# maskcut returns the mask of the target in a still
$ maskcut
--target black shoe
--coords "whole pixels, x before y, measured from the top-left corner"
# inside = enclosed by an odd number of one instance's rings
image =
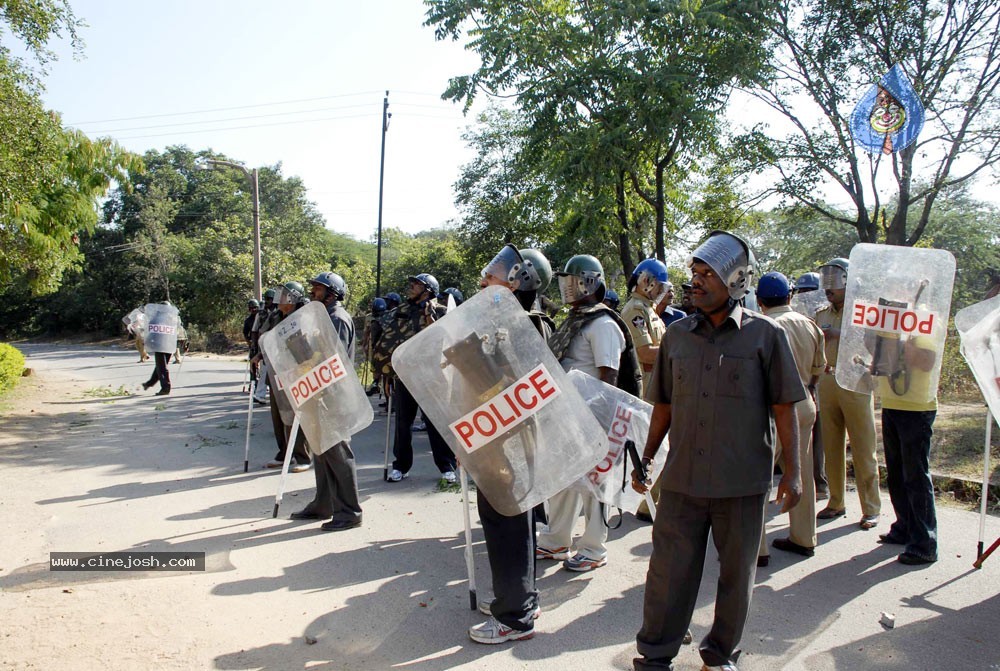
[[[771,543],[774,548],[788,552],[795,553],[805,557],[812,557],[815,553],[814,548],[802,546],[790,540],[790,538],[777,538]]]
[[[937,557],[931,557],[909,552],[904,552],[897,556],[897,560],[901,563],[907,565],[923,565],[933,563],[937,561]]]
[[[757,561],[756,563],[757,567],[767,567],[769,564],[769,555],[763,555],[757,557]]]
[[[633,660],[633,667],[634,671],[663,670],[672,671],[671,658],[659,658],[635,657]]]
[[[360,527],[362,524],[361,520],[352,520],[348,521],[342,520],[331,520],[321,525],[321,529],[324,531],[340,531]]]
[[[162,396],[169,395],[171,390],[168,386],[167,388],[162,388],[154,395],[158,396]]]
[[[653,523],[653,517],[648,513],[636,512],[634,516],[638,520],[649,523]]]
[[[142,385],[143,390],[147,390],[152,387],[155,383],[143,382]]]
[[[326,518],[328,515],[321,515],[308,507],[306,507],[300,511],[294,512],[290,514],[290,520],[313,520]]]
[[[877,542],[881,544],[886,544],[905,545],[906,541],[890,532],[884,534],[880,534]]]

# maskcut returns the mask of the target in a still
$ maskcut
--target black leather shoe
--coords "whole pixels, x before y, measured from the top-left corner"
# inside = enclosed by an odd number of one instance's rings
[[[889,532],[890,533],[880,534],[877,542],[881,544],[890,544],[903,545],[907,542],[900,537],[896,536]]]
[[[171,391],[169,387],[161,389],[154,395],[158,396],[162,396],[169,395]]]
[[[805,557],[812,557],[815,553],[814,548],[799,545],[788,538],[777,538],[771,543],[774,548],[788,552],[795,553]]]
[[[897,556],[897,560],[901,563],[907,565],[923,565],[933,563],[937,561],[937,557],[930,557],[908,552],[904,552]]]
[[[636,512],[634,516],[638,520],[648,523],[653,523],[653,517],[648,513]]]
[[[295,520],[313,520],[326,518],[328,515],[321,515],[307,507],[300,511],[292,512],[290,515],[290,519]]]
[[[340,531],[360,527],[362,523],[358,520],[345,521],[343,520],[331,520],[320,526],[323,531]]]
[[[144,382],[142,385],[143,390],[147,390],[154,384],[152,383]]]
[[[757,567],[767,567],[769,564],[769,555],[763,555],[757,557],[757,561],[756,563]]]

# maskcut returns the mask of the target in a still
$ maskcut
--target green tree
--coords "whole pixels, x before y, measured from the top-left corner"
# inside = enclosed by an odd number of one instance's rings
[[[617,0],[596,4],[582,0],[555,3],[536,0],[425,0],[427,21],[439,39],[469,37],[468,48],[479,54],[482,64],[474,74],[454,77],[443,97],[464,102],[467,108],[478,94],[512,98],[531,129],[528,144],[560,185],[603,201],[595,211],[580,207],[576,212],[592,225],[594,214],[611,215],[618,227],[616,237],[624,270],[630,272],[636,233],[627,217],[626,183],[652,209],[654,221],[654,248],[658,257],[665,258],[669,181],[690,167],[686,154],[693,154],[715,141],[717,122],[733,82],[748,83],[764,60],[765,15],[771,2],[717,0],[708,4],[649,0]]]
[[[772,190],[839,223],[853,226],[860,241],[914,246],[933,220],[932,214],[939,199],[978,176],[989,172],[1000,157],[1000,102],[995,94],[1000,83],[1000,4],[993,0],[783,0],[771,29],[775,54],[766,84],[750,90],[794,129],[786,135],[771,135],[761,126],[742,139],[744,145],[761,150],[752,156],[777,169],[780,176]],[[871,157],[860,151],[850,133],[849,120],[854,105],[868,87],[896,63],[901,64],[926,108],[927,122],[917,142],[889,157]],[[828,209],[822,195],[826,186],[834,187],[852,204],[849,212]],[[884,169],[890,169],[891,192],[882,194]]]

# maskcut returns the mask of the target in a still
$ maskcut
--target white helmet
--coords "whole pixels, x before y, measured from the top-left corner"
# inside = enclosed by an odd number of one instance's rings
[[[730,297],[735,300],[740,300],[749,292],[756,269],[756,261],[748,243],[741,237],[730,232],[715,230],[710,233],[708,238],[692,253],[687,262],[689,268],[697,259],[710,266],[727,287]]]

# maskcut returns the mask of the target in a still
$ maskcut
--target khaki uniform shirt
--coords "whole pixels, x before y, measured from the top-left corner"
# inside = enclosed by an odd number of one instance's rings
[[[765,315],[775,320],[785,333],[788,339],[796,364],[800,379],[803,385],[808,385],[812,377],[823,373],[826,365],[826,358],[824,352],[825,339],[823,333],[815,322],[809,318],[793,310],[788,305],[774,308],[766,308]]]
[[[670,446],[660,488],[694,497],[719,498],[760,495],[771,487],[775,438],[771,410],[772,405],[798,402],[806,398],[785,333],[772,319],[737,306],[717,329],[701,314],[692,315],[670,325],[662,341],[648,398],[652,403],[666,403],[672,405],[672,419],[669,431]]]
[[[643,346],[659,346],[667,327],[655,310],[651,300],[634,291],[624,307],[621,314],[622,318],[628,326],[634,345],[637,351]],[[643,389],[647,391],[650,387],[653,367],[640,363],[643,370]]]
[[[832,304],[830,304],[816,312],[815,319],[816,322],[824,334],[827,335],[830,328],[840,330],[842,325],[843,311],[836,310]],[[824,347],[827,364],[832,368],[836,367],[838,350],[841,338],[837,338],[826,338]]]

